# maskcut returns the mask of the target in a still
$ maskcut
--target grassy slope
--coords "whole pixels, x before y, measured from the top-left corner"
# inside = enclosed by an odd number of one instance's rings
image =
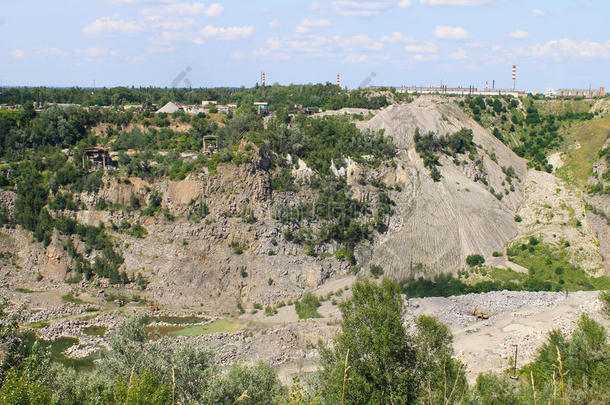
[[[566,146],[564,147],[565,157],[565,165],[557,171],[557,175],[564,180],[571,184],[583,187],[591,173],[593,165],[599,158],[598,153],[606,140],[610,135],[610,117],[604,118],[596,118],[592,120],[573,124],[571,127],[562,130],[566,139]],[[574,146],[577,141],[580,146],[578,149],[569,149]]]

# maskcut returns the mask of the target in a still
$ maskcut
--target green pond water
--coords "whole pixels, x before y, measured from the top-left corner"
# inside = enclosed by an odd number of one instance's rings
[[[190,316],[181,317],[175,316],[149,316],[146,318],[149,324],[153,322],[163,322],[178,325],[206,322],[209,319],[204,317]]]
[[[184,326],[180,325],[162,326],[155,326],[149,327],[149,332],[151,335],[160,337],[167,336],[190,336],[188,337],[197,336],[219,332],[235,332],[246,327],[246,325],[241,321],[233,319],[221,319],[205,325],[194,325]]]
[[[70,337],[61,337],[53,341],[37,340],[41,346],[50,350],[52,361],[62,364],[65,366],[72,367],[78,370],[89,370],[93,368],[93,362],[101,356],[101,350],[91,355],[81,359],[74,359],[66,357],[63,353],[66,349],[79,342],[78,339]],[[26,333],[24,336],[24,342],[29,349],[31,349],[35,340],[35,333]]]

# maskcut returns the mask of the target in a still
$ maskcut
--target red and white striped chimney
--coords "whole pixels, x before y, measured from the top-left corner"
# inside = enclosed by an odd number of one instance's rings
[[[341,87],[340,84],[340,75],[338,72],[337,77],[337,87],[341,88],[339,87]]]
[[[513,91],[515,90],[516,72],[516,65],[513,65],[512,70],[512,87]]]
[[[265,72],[262,72],[261,77],[262,86],[264,87],[266,83],[266,81]]]

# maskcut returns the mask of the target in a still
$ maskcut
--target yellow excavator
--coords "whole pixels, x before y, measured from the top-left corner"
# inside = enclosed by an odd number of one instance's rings
[[[488,319],[490,315],[481,311],[477,308],[475,307],[472,312],[472,315],[477,317],[479,319]]]

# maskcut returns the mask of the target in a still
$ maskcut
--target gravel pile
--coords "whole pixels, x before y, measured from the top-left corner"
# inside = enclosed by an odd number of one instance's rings
[[[437,303],[438,308],[435,315],[441,322],[451,325],[468,326],[478,321],[472,314],[474,308],[476,308],[492,317],[501,313],[511,312],[516,311],[524,307],[531,306],[541,309],[549,310],[567,298],[564,292],[538,292],[516,291],[497,291],[488,293],[474,294],[470,294],[459,296],[453,296],[445,298],[434,298]],[[407,314],[407,319],[416,317],[418,315],[417,310],[422,299],[409,299],[410,310]],[[425,298],[427,301],[431,298]]]

